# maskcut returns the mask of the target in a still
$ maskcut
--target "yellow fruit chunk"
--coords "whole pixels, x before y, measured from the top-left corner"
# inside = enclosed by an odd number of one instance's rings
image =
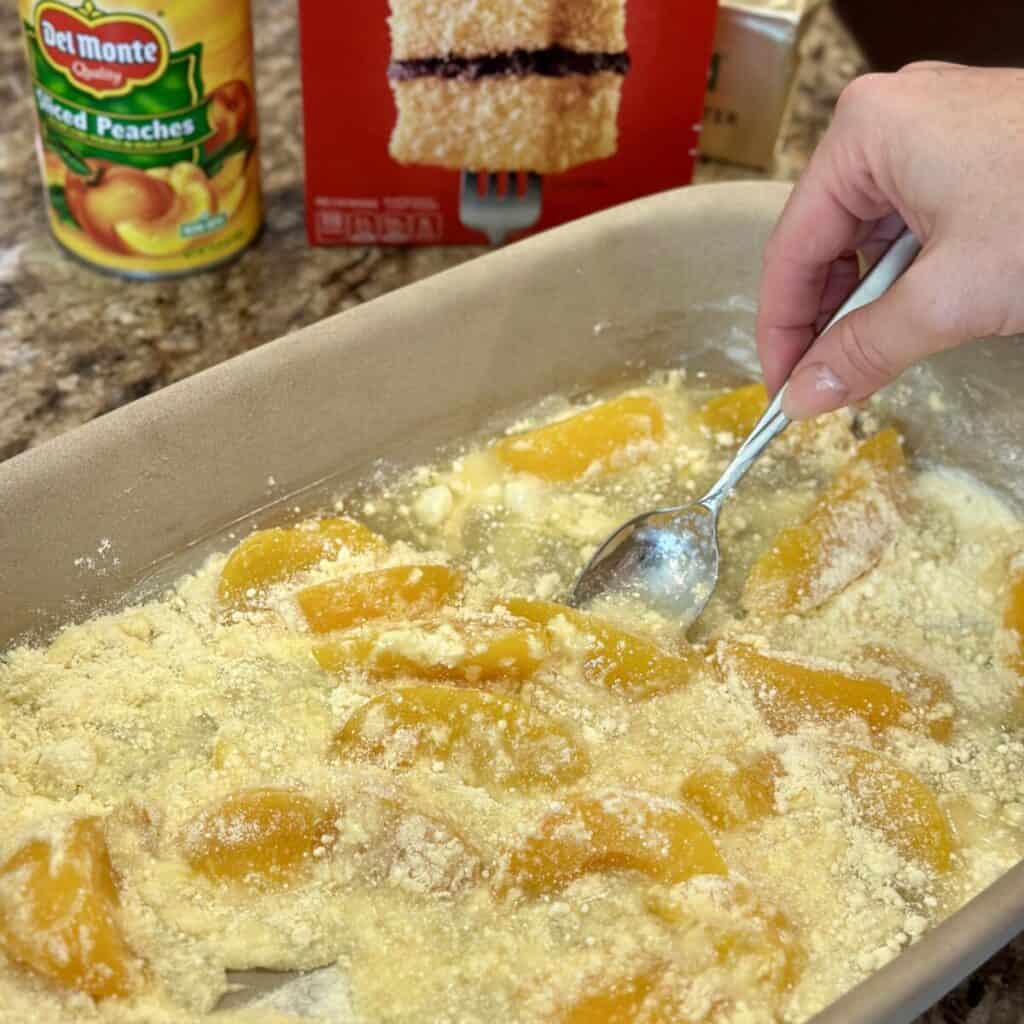
[[[343,549],[358,553],[384,549],[384,541],[361,524],[346,518],[328,518],[312,524],[286,528],[274,528],[255,532],[243,541],[232,551],[222,570],[218,588],[218,597],[222,603],[235,607],[246,607],[266,587],[313,566],[325,558],[334,557]]]
[[[586,755],[564,724],[518,700],[471,689],[440,686],[419,686],[395,689],[370,700],[355,711],[333,739],[333,754],[345,758],[360,758],[397,767],[407,767],[419,760],[454,764],[472,782],[524,788],[553,787],[577,780],[588,768]]]
[[[1009,668],[1024,678],[1024,567],[1011,574],[1003,617],[1003,627],[1006,634],[1006,650],[1005,661]]]
[[[435,615],[459,597],[463,583],[461,574],[444,566],[424,564],[402,566],[358,574],[308,587],[297,594],[298,603],[311,630],[320,633],[343,629],[376,619],[393,618],[407,620]]]
[[[767,615],[781,615],[813,609],[844,589],[878,563],[892,538],[900,520],[900,509],[905,500],[905,462],[899,435],[893,428],[886,428],[861,444],[852,459],[840,471],[800,525],[783,530],[753,566],[742,597],[745,609]]]
[[[522,599],[511,599],[503,603],[514,616],[544,626],[552,626],[560,618],[582,637],[584,650],[584,669],[588,679],[622,695],[637,697],[646,697],[675,689],[687,684],[699,670],[703,660],[696,652],[687,650],[670,654],[651,641],[627,632],[595,616],[555,603]]]
[[[325,670],[337,672],[355,664],[375,678],[388,680],[408,676],[466,685],[494,682],[521,682],[531,677],[547,654],[546,637],[539,628],[530,624],[514,627],[505,626],[440,624],[436,623],[381,632],[318,645],[312,653]]]
[[[712,964],[691,966],[698,972],[715,964],[755,983],[763,1000],[770,1000],[789,992],[800,978],[806,963],[807,955],[791,920],[782,910],[758,897],[746,883],[730,880],[715,896],[705,896],[672,890],[651,893],[647,900],[647,909],[675,929],[695,932],[699,939],[698,945],[712,955]]]
[[[663,969],[653,968],[647,971],[633,975],[585,996],[554,1018],[559,1024],[677,1024],[688,1024],[676,1015],[669,1016],[659,1010],[657,996],[652,996]]]
[[[495,443],[493,450],[500,462],[514,471],[530,474],[551,482],[562,482],[578,479],[594,466],[602,472],[614,470],[620,462],[628,460],[630,446],[660,440],[664,433],[664,418],[661,408],[654,399],[643,396],[624,396],[601,403],[573,416],[527,432],[510,436]]]
[[[917,702],[922,708],[923,725],[934,740],[946,743],[951,739],[954,725],[954,712],[951,686],[946,678],[923,666],[908,656],[891,648],[878,645],[863,648],[862,655],[878,664],[895,670],[899,674],[901,691],[920,697]]]
[[[94,817],[76,820],[58,839],[41,838],[29,841],[15,852],[0,869],[0,945],[11,960],[33,970],[64,987],[83,992],[96,999],[127,995],[138,988],[142,979],[141,964],[129,948],[119,922],[119,897],[100,821]]]
[[[712,434],[729,433],[738,441],[746,438],[768,406],[768,397],[765,387],[761,382],[734,389],[705,403],[692,417],[692,422]]]
[[[186,859],[194,870],[212,880],[246,883],[285,884],[295,881],[318,853],[335,841],[337,810],[330,805],[288,789],[262,788],[236,793],[199,813],[184,829],[182,844]]]
[[[762,819],[775,812],[775,781],[782,768],[774,755],[766,754],[731,770],[710,766],[703,767],[686,777],[679,793],[684,800],[698,809],[707,821],[716,828],[726,830],[736,828]]]
[[[642,794],[626,793],[587,798],[574,797],[543,818],[536,832],[510,853],[505,888],[516,888],[531,898],[558,891],[586,874],[614,871],[634,871],[670,886],[699,874],[727,875],[727,868],[712,839],[696,816],[677,802]]]
[[[907,858],[923,863],[936,872],[946,872],[951,868],[954,843],[950,822],[930,787],[914,774],[888,758],[860,748],[847,748],[842,752],[847,772],[847,780],[854,795],[858,811],[868,825],[877,830]]]
[[[802,662],[763,653],[748,644],[726,640],[719,647],[720,662],[727,670],[735,673],[753,692],[772,728],[781,732],[792,731],[809,718],[829,722],[839,722],[851,716],[861,718],[875,731],[897,725],[919,725],[919,716],[914,716],[914,708],[905,696],[882,680],[866,675],[853,675],[837,667],[814,667]]]

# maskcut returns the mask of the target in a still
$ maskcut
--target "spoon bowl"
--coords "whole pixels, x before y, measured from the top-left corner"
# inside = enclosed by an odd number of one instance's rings
[[[616,593],[637,599],[660,614],[689,624],[698,618],[710,598],[718,579],[719,555],[716,537],[717,508],[697,502],[691,506],[658,510],[630,519],[607,539],[592,557],[573,590],[570,602],[575,606],[587,604],[603,594]]]
[[[704,610],[717,585],[720,559],[717,532],[718,515],[725,500],[770,442],[791,422],[782,410],[783,385],[710,492],[694,504],[659,509],[636,516],[615,530],[601,545],[578,577],[568,602],[577,608],[605,595],[622,595],[678,622],[680,629],[688,629]],[[880,297],[908,268],[920,250],[920,242],[906,229],[861,281],[817,336],[821,337],[843,317]]]

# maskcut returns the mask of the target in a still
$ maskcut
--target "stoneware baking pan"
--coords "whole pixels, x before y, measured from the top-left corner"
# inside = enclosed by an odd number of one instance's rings
[[[229,525],[256,510],[259,521],[272,521],[282,507],[312,509],[333,485],[383,459],[406,465],[553,390],[571,392],[636,376],[649,366],[685,365],[726,380],[756,373],[751,337],[761,248],[787,194],[786,186],[747,183],[686,189],[629,204],[532,238],[297,332],[133,404],[0,465],[0,649],[17,636],[43,638],[60,623],[152,590],[199,560]],[[886,396],[917,457],[959,465],[1023,504],[1024,345],[986,343],[943,357],[908,376]],[[816,1019],[818,1024],[908,1022],[1024,927],[1024,869],[1021,865]],[[281,985],[280,976],[251,974],[238,980],[264,990]]]

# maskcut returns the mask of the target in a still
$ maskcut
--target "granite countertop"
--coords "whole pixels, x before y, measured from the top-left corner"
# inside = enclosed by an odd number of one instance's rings
[[[304,325],[479,254],[479,247],[400,249],[347,248],[309,248],[303,225],[301,115],[294,0],[253,0],[267,228],[259,242],[238,261],[219,270],[175,281],[134,284],[93,272],[62,255],[47,232],[33,149],[33,121],[15,3],[0,6],[0,202],[4,211],[0,247],[0,461],[145,394]],[[825,128],[840,90],[863,66],[856,48],[827,8],[818,12],[803,42],[803,61],[772,177],[795,180]],[[922,1024],[1015,1024],[1024,1020],[1024,937],[1000,953],[918,1022]],[[704,161],[697,169],[698,182],[769,177],[748,170]]]

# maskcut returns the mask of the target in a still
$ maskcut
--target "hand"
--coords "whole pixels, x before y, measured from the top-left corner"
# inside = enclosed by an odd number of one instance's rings
[[[931,62],[911,65],[897,73],[866,75],[853,81],[841,95],[833,121],[788,202],[765,250],[757,329],[758,350],[769,391],[776,392],[796,365],[782,405],[793,419],[807,418],[865,399],[911,365],[935,353],[981,337],[1024,332],[1024,70],[982,69]],[[856,249],[872,262],[907,224],[924,246],[915,263],[884,297],[846,317],[808,352],[810,342],[857,283]]]

